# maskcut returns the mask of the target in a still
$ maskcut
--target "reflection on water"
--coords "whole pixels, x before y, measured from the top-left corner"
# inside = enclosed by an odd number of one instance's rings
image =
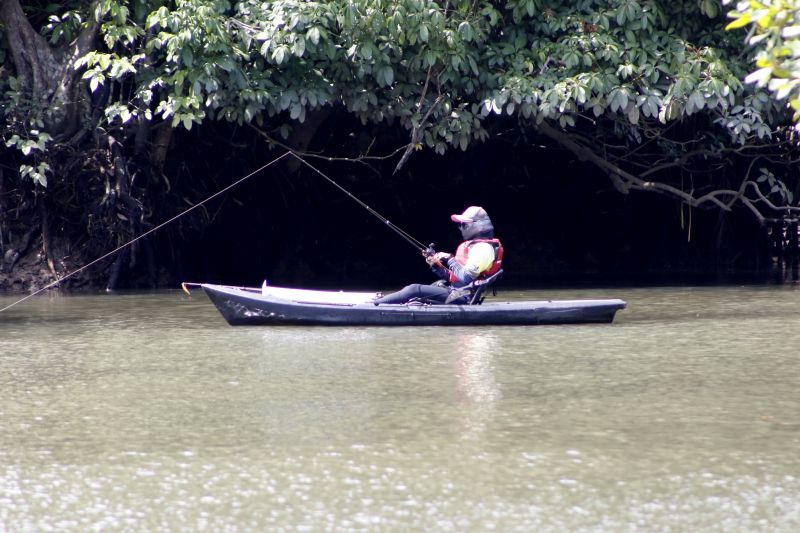
[[[495,414],[495,403],[501,396],[495,377],[494,359],[500,346],[499,338],[495,333],[477,330],[463,333],[455,336],[454,363],[453,374],[455,378],[457,403],[460,407],[461,419],[464,427],[462,439],[478,439],[488,428]]]
[[[495,381],[494,372],[494,360],[495,354],[500,345],[497,335],[492,333],[478,332],[474,333],[465,333],[457,336],[455,349],[456,357],[454,374],[457,380],[459,394],[466,400],[480,404],[490,404],[500,398],[500,392]]]
[[[329,531],[796,531],[800,526],[800,377],[798,371],[800,292],[790,287],[731,287],[506,293],[509,298],[623,297],[630,304],[613,325],[531,327],[437,328],[229,327],[204,297],[188,302],[179,292],[144,294],[37,298],[0,315],[0,531]]]

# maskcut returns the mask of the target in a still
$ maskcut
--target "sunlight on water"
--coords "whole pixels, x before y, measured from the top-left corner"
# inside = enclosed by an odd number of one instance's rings
[[[790,287],[726,287],[506,293],[505,298],[622,297],[630,305],[612,325],[533,327],[421,328],[228,327],[204,296],[189,302],[178,292],[37,298],[0,315],[0,531],[540,531],[797,531],[800,526],[800,380],[798,368],[800,292]],[[0,295],[0,306],[13,300]]]

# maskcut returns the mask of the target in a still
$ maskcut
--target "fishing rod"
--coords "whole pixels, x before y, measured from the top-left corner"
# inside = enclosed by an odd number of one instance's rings
[[[328,176],[291,150],[286,152],[252,172],[164,222],[114,249],[89,263],[61,277],[30,294],[0,309],[1,313],[53,287],[101,261],[112,256],[143,238],[168,225],[190,212],[231,189],[288,156],[292,156],[331,183],[384,223],[418,250],[425,254],[433,254],[433,244],[426,246],[406,232],[391,222],[352,194]]]
[[[252,172],[201,201],[155,227],[119,246],[113,250],[83,266],[50,283],[30,294],[0,309],[1,313],[49,289],[54,287],[63,281],[105,259],[130,246],[139,240],[149,235],[180,218],[188,213],[229,190],[288,156],[289,155],[298,156],[288,151]]]
[[[393,223],[352,194],[331,178],[292,151],[290,149],[289,153],[293,156],[300,162],[308,167],[347,195],[370,213],[377,218],[418,250],[425,254],[433,254],[433,243],[427,246]]]

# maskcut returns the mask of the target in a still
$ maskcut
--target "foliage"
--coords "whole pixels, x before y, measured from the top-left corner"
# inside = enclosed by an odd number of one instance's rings
[[[208,120],[225,120],[261,128],[269,135],[288,137],[294,129],[302,129],[310,113],[340,109],[357,117],[365,125],[398,124],[409,132],[412,146],[443,152],[452,148],[463,150],[490,137],[495,124],[512,122],[523,135],[536,130],[557,138],[550,125],[572,137],[558,141],[572,149],[602,154],[618,149],[604,167],[611,177],[633,176],[621,189],[650,187],[657,177],[636,181],[636,165],[645,169],[655,161],[680,160],[688,167],[692,157],[712,157],[721,162],[734,147],[773,141],[784,119],[772,100],[756,87],[755,93],[740,83],[750,59],[739,37],[724,30],[725,19],[714,0],[452,0],[337,0],[333,1],[99,0],[90,6],[76,2],[52,13],[41,29],[53,46],[68,47],[70,38],[97,19],[103,21],[96,47],[73,62],[101,107],[110,132],[127,136],[136,124],[166,120],[173,126],[189,129]],[[17,147],[41,146],[31,138],[6,141]],[[665,165],[664,183],[672,179],[677,165]],[[711,187],[714,178],[709,166],[704,172]],[[644,156],[638,149],[645,144],[653,155]],[[684,201],[696,203],[692,196],[678,196]]]
[[[741,143],[753,132],[764,139],[771,133],[763,118],[770,104],[747,105],[740,81],[741,67],[733,58],[741,48],[717,25],[705,22],[718,13],[711,3],[640,2],[615,0],[572,2],[456,2],[444,8],[438,3],[413,0],[394,2],[367,0],[344,2],[241,2],[230,8],[227,1],[186,1],[152,10],[143,27],[130,24],[105,33],[107,42],[119,42],[119,35],[126,35],[126,58],[106,51],[84,58],[93,89],[137,71],[137,65],[147,58],[148,71],[138,78],[136,97],[128,115],[118,106],[109,108],[109,116],[125,120],[147,110],[188,128],[208,117],[265,124],[271,116],[288,113],[281,126],[303,121],[308,112],[327,106],[343,106],[365,123],[398,120],[409,130],[424,127],[421,143],[441,153],[449,146],[465,149],[474,141],[486,139],[485,117],[506,114],[526,120],[556,120],[561,127],[575,126],[582,118],[610,117],[624,121],[632,129],[647,121],[665,124],[703,111],[717,119]],[[137,47],[145,53],[130,53],[131,38],[144,36]],[[433,106],[428,125],[421,121]]]
[[[104,17],[103,45],[77,61],[93,93],[112,83],[125,83],[133,97],[114,99],[106,108],[107,118],[125,123],[139,116],[164,118],[188,128],[208,118],[276,125],[271,118],[284,112],[279,126],[302,123],[307,113],[328,106],[342,106],[366,123],[397,120],[408,129],[423,128],[421,143],[442,153],[449,146],[463,149],[487,136],[485,119],[492,115],[511,115],[525,121],[554,120],[563,128],[602,117],[623,120],[634,130],[646,122],[663,124],[699,113],[728,118],[720,122],[741,143],[753,132],[763,138],[771,133],[764,120],[770,106],[744,102],[738,43],[722,30],[715,3],[620,0],[565,2],[535,0],[456,2],[361,0],[325,2],[277,1],[273,2],[201,0],[161,2],[104,0],[94,14],[71,11],[52,15],[45,29],[52,43],[66,43],[81,22],[95,15]],[[422,119],[433,106],[426,125]]]
[[[757,69],[746,77],[745,81],[761,87],[768,87],[777,100],[786,100],[794,112],[794,122],[800,126],[800,0],[761,0],[757,1],[736,2],[735,10],[728,15],[735,20],[728,24],[727,29],[750,27],[746,42],[758,50],[756,58]],[[732,0],[724,0],[724,4],[730,4]]]

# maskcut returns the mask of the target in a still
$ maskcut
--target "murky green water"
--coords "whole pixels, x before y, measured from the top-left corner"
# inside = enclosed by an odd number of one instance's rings
[[[0,314],[0,532],[88,531],[489,531],[518,532],[643,531],[798,531],[800,517],[800,289],[791,287],[728,287],[502,293],[505,298],[621,297],[630,303],[612,325],[466,328],[230,328],[201,292],[190,302],[180,293],[35,298]],[[0,296],[0,308],[14,299]]]

